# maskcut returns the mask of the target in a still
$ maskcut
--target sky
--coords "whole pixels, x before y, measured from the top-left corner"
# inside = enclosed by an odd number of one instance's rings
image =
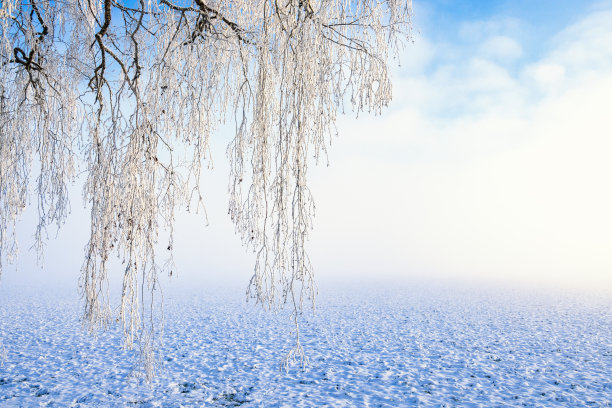
[[[612,2],[586,1],[413,1],[413,42],[403,50],[400,66],[394,65],[394,99],[381,116],[347,115],[339,119],[338,134],[329,151],[330,165],[311,168],[310,180],[317,207],[315,226],[308,245],[317,280],[371,281],[435,277],[442,280],[494,281],[530,285],[595,288],[612,288],[612,120]],[[227,215],[227,161],[223,153],[228,137],[212,145],[215,168],[204,175],[208,227],[199,215],[181,214],[176,222],[176,280],[209,282],[230,281],[249,283],[255,257],[242,247]],[[36,267],[28,248],[27,218],[21,226],[22,251],[16,272],[8,267],[2,279],[14,279],[21,273],[35,279],[57,277],[76,283],[87,237],[87,215],[77,198],[67,224],[48,245],[43,271]]]
[[[442,279],[464,279],[589,288],[612,288],[612,159],[612,124],[609,111],[612,99],[612,2],[489,2],[414,1],[414,43],[407,47],[395,75],[393,104],[381,117],[342,118],[339,128],[340,136],[331,149],[331,168],[319,169],[313,183],[318,213],[312,243],[319,274],[398,276],[438,276]]]

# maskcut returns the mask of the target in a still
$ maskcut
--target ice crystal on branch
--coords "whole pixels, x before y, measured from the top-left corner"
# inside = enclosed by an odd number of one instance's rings
[[[117,253],[125,268],[119,316],[128,346],[155,333],[149,299],[164,268],[155,251],[160,229],[170,231],[170,251],[175,210],[181,205],[201,207],[200,175],[216,125],[231,117],[237,130],[227,152],[231,162],[229,212],[241,240],[255,252],[255,266],[248,293],[269,308],[291,303],[296,321],[305,300],[314,300],[315,292],[312,269],[305,246],[314,216],[314,203],[307,184],[307,163],[325,152],[339,110],[347,104],[355,111],[380,111],[392,98],[387,61],[409,35],[410,3],[404,0],[177,0],[69,0],[2,0],[0,16],[0,258],[10,259],[15,253],[14,222],[27,203],[29,181],[34,181],[40,219],[35,238],[39,247],[43,242],[47,225],[61,225],[68,212],[67,184],[75,179],[75,166],[86,168],[85,196],[91,211],[91,229],[81,276],[85,321],[91,329],[108,324],[112,317],[108,296],[108,257]],[[33,161],[41,165],[35,179],[31,175]]]

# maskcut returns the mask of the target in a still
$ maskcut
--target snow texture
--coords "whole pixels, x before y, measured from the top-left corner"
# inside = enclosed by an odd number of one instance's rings
[[[240,292],[207,291],[199,294],[165,293],[165,330],[160,369],[152,384],[147,384],[136,371],[138,352],[121,349],[122,336],[118,328],[102,333],[94,340],[81,329],[77,294],[59,291],[48,293],[4,285],[0,289],[0,335],[8,356],[0,367],[0,407],[68,406],[73,407],[188,407],[195,406],[218,407],[453,407],[527,406],[532,407],[609,407],[612,403],[612,301],[609,296],[546,295],[513,291],[485,291],[431,288],[424,285],[403,289],[323,291],[316,314],[308,316],[302,330],[303,343],[311,364],[302,370],[279,371],[279,364],[292,344],[291,325],[286,315],[263,312],[240,297]]]

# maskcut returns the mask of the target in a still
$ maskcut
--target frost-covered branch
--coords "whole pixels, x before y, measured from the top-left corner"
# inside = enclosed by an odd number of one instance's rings
[[[306,247],[315,209],[307,178],[309,164],[325,154],[339,110],[350,104],[353,110],[378,112],[391,100],[391,85],[387,63],[409,34],[410,3],[398,0],[140,0],[134,3],[115,0],[7,0],[0,6],[0,261],[16,255],[15,222],[27,204],[29,183],[34,171],[37,175],[35,187],[40,217],[36,235],[37,245],[41,251],[49,224],[62,225],[69,209],[67,184],[75,180],[75,168],[85,169],[84,196],[90,209],[91,225],[81,277],[85,322],[90,329],[106,325],[115,318],[109,300],[109,259],[116,255],[123,263],[123,289],[117,317],[123,325],[127,345],[155,338],[156,329],[152,306],[159,273],[171,273],[171,262],[163,263],[157,250],[160,231],[170,231],[167,254],[171,260],[175,212],[178,207],[202,208],[200,173],[209,155],[210,138],[218,124],[233,116],[237,131],[227,150],[231,165],[229,184],[229,213],[244,244],[255,252],[255,266],[248,293],[265,307],[276,308],[288,303],[293,307],[296,326],[305,301],[315,302],[316,286]]]

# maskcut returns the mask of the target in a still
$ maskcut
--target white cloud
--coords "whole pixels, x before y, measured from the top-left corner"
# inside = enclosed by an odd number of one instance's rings
[[[612,27],[612,10],[602,10],[591,14],[563,30],[555,39],[557,48],[551,52],[548,58],[565,66],[576,74],[592,73],[599,71],[612,69]]]
[[[497,35],[489,38],[482,44],[481,51],[486,57],[504,62],[512,61],[522,56],[522,47],[518,42],[507,36]]]
[[[415,74],[425,71],[433,60],[436,52],[435,46],[428,39],[418,34],[414,37],[414,42],[408,45],[410,52],[409,56],[406,56],[400,59],[401,66],[400,75]]]
[[[593,13],[558,35],[555,48],[511,74],[501,62],[486,58],[482,49],[458,52],[428,72],[402,79],[396,84],[397,105],[381,118],[341,122],[340,137],[331,151],[332,167],[315,171],[313,190],[318,201],[317,225],[313,237],[313,257],[319,270],[350,273],[410,273],[431,272],[480,277],[493,275],[506,279],[611,287],[612,277],[612,188],[610,182],[612,170],[609,108],[612,104],[612,58],[596,38],[607,38],[612,31],[607,11]],[[576,57],[575,49],[580,49],[582,58],[569,63],[570,57]],[[496,33],[486,32],[493,39]]]
[[[541,86],[550,86],[557,85],[564,78],[566,71],[565,67],[562,65],[554,63],[541,62],[528,66],[525,71],[527,76]]]
[[[459,29],[459,39],[470,41],[479,41],[480,39],[498,35],[511,36],[517,35],[523,27],[523,23],[519,19],[506,17],[507,18],[498,18],[482,21],[468,21],[463,23]]]

